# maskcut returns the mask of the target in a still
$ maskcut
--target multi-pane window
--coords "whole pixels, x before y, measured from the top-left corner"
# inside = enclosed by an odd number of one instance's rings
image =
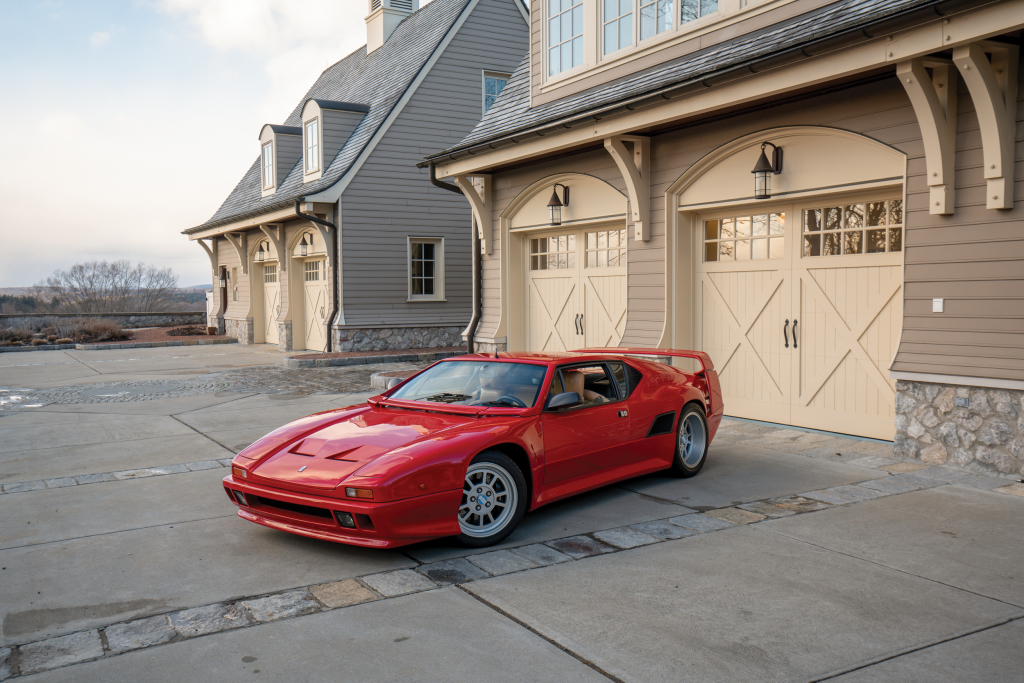
[[[776,259],[784,257],[785,213],[771,213],[748,216],[740,216],[704,221],[705,262]]]
[[[673,24],[673,0],[640,0],[640,37],[642,41],[655,35],[671,29]]]
[[[711,14],[718,11],[719,0],[681,0],[681,6],[680,23],[686,23]]]
[[[889,200],[807,209],[803,211],[803,253],[805,257],[871,253],[900,252],[902,247],[903,207],[902,199]]]
[[[270,284],[271,283],[277,283],[278,281],[277,264],[267,264],[263,266],[263,273],[264,283]]]
[[[614,267],[626,265],[626,258],[627,238],[625,229],[587,232],[585,240],[586,250],[586,267],[590,268],[597,267]]]
[[[321,280],[321,265],[324,261],[318,260],[313,261],[306,261],[304,264],[304,281],[307,282],[317,281]]]
[[[410,273],[411,281],[411,287],[410,292],[413,297],[420,296],[435,296],[436,262],[436,256],[437,244],[433,242],[421,242],[413,241],[410,243],[411,249]]]
[[[603,54],[609,54],[632,44],[633,40],[633,0],[604,0],[603,32]]]
[[[508,76],[495,74],[484,74],[484,112],[488,111],[495,102],[508,81]]]
[[[267,142],[262,147],[262,161],[261,165],[262,171],[262,185],[263,189],[267,189],[273,186],[274,181],[273,174],[273,157],[272,142]]]
[[[531,238],[530,243],[530,269],[534,271],[541,270],[571,269],[576,268],[576,242],[574,234],[535,238]]]
[[[584,10],[582,0],[548,0],[549,11],[548,24],[548,49],[549,75],[554,75],[582,64],[584,56]]]
[[[319,170],[319,148],[318,119],[313,119],[305,124],[305,170],[307,173]]]

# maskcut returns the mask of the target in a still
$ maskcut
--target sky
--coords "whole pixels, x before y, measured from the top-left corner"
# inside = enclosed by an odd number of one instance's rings
[[[365,44],[366,0],[0,0],[0,287],[28,286],[41,281],[56,269],[91,260],[127,259],[175,269],[181,286],[210,284],[210,264],[202,248],[179,233],[210,218],[258,155],[258,136],[263,123],[282,123],[323,69]]]

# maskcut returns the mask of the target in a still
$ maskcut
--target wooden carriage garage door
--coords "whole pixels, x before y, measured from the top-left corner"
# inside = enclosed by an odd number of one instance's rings
[[[613,229],[566,231],[528,239],[527,308],[527,344],[530,351],[564,351],[590,346],[616,346],[622,338],[626,320],[626,229]]]
[[[730,211],[700,217],[700,250],[696,266],[695,317],[698,344],[711,355],[720,372],[727,414],[885,439],[894,437],[895,380],[889,380],[887,369],[898,342],[902,316],[902,200],[879,195],[791,206],[774,206],[763,212]]]
[[[326,318],[329,307],[325,260],[320,259],[303,262],[303,292],[304,296],[303,315],[304,338],[303,342],[305,350],[320,351],[326,351]]]
[[[263,311],[262,320],[265,343],[272,344],[279,344],[279,337],[277,319],[280,312],[280,284],[277,264],[264,264],[262,268],[263,274]]]

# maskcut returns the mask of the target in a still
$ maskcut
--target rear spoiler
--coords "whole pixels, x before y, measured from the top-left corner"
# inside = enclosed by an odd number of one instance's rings
[[[689,358],[694,359],[701,363],[703,372],[714,370],[714,366],[710,357],[707,353],[699,351],[655,348],[622,348],[612,347],[610,348],[589,348],[577,350],[573,353],[583,353],[606,354],[640,356],[659,356]]]

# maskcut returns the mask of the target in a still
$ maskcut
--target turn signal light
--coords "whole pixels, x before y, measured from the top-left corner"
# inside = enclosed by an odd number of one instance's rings
[[[373,492],[371,489],[359,488],[346,487],[345,492],[348,497],[369,499],[373,499]]]
[[[245,494],[241,492],[236,490],[232,490],[235,499],[240,506],[248,507],[248,503]]]
[[[347,528],[356,528],[355,522],[351,513],[342,511],[334,511],[334,514],[340,526]]]
[[[236,466],[232,466],[231,471],[233,476],[244,479],[247,479],[247,471],[240,467]]]

